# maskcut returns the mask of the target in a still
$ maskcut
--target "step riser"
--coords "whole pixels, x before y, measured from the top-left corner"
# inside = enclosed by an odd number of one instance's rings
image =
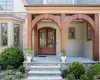
[[[63,80],[61,79],[27,79],[30,80]]]
[[[63,80],[61,79],[27,79],[30,80]]]
[[[35,69],[30,69],[30,71],[60,71],[60,69],[37,69],[33,68]]]
[[[61,76],[61,74],[29,74],[29,76],[39,76],[43,77],[48,76]]]
[[[32,66],[58,66],[60,64],[54,63],[35,63],[37,64],[32,64]]]

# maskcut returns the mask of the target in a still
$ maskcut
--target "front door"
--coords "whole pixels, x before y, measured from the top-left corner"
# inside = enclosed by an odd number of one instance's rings
[[[38,30],[38,34],[39,38],[38,36],[39,48],[38,46],[39,50],[39,55],[55,55],[56,53],[56,30],[52,28],[42,28]]]

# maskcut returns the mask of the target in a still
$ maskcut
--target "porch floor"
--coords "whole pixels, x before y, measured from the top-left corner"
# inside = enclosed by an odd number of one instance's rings
[[[61,61],[60,57],[54,56],[48,56],[44,57],[33,57],[32,62],[38,63],[36,62],[49,63],[50,61],[50,63],[54,62],[55,63],[61,63]],[[82,57],[67,57],[66,59],[66,63],[71,63],[75,61],[78,61],[84,63],[89,63],[94,62],[94,61],[88,58]]]

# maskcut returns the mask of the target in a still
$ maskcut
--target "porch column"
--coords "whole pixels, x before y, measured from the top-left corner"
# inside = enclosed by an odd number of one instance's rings
[[[65,14],[61,14],[61,50],[66,50],[66,32],[65,19]]]
[[[32,14],[28,13],[28,48],[31,49],[32,49]]]
[[[99,61],[99,14],[95,14],[95,25],[94,32],[93,36],[94,34],[93,43],[93,60],[95,61]]]
[[[38,53],[37,46],[38,48],[37,44],[38,46],[37,41],[37,25],[34,29],[34,56],[37,56],[37,51]]]
[[[8,24],[8,46],[13,46],[14,42],[14,40],[13,35],[14,37],[13,32],[13,25],[12,21],[9,21]]]

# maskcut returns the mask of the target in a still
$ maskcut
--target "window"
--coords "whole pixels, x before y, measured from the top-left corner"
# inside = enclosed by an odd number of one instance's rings
[[[8,36],[7,27],[7,23],[2,23],[1,26],[1,38],[2,46],[7,46],[8,44]]]
[[[75,28],[69,28],[68,31],[68,35],[69,39],[75,39]]]
[[[14,24],[14,44],[15,46],[19,46],[20,45],[19,42],[19,31],[20,25],[18,24]]]
[[[13,1],[11,0],[0,0],[1,10],[12,10],[13,6]]]
[[[92,29],[90,24],[87,24],[87,41],[93,40],[92,39]]]

